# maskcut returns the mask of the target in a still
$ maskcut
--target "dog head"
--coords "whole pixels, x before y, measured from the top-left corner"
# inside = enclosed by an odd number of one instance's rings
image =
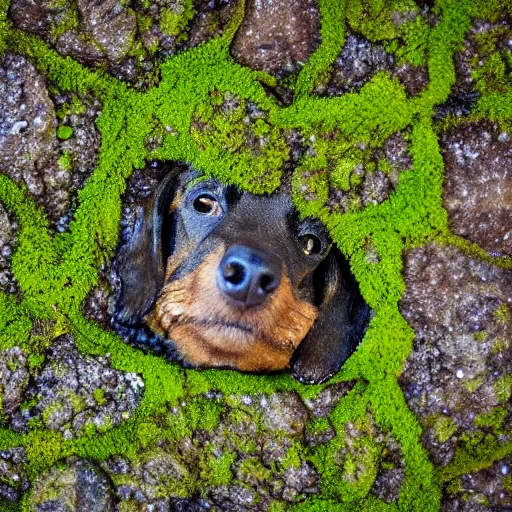
[[[287,193],[277,193],[266,196],[254,195],[223,184],[212,178],[204,179],[196,171],[174,168],[166,176],[149,202],[140,210],[132,238],[120,257],[121,292],[116,307],[116,319],[125,324],[145,323],[162,336],[172,341],[184,359],[195,366],[235,368],[244,371],[275,371],[292,366],[295,375],[303,381],[316,382],[324,380],[338,370],[360,340],[367,324],[369,311],[348,268],[347,263],[332,245],[322,224],[314,219],[300,219]]]

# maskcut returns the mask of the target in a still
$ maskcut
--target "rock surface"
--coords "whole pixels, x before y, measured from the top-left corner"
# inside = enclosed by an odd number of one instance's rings
[[[239,29],[231,50],[234,58],[242,64],[258,70],[276,74],[291,74],[303,65],[316,48],[319,41],[320,18],[317,0],[249,0],[244,20]]]
[[[453,460],[456,448],[460,445],[470,448],[471,442],[486,434],[494,436],[499,444],[510,441],[510,434],[501,431],[501,427],[507,425],[512,414],[509,389],[506,384],[512,371],[511,345],[512,335],[510,320],[512,313],[512,271],[498,269],[486,263],[469,258],[457,249],[427,246],[410,252],[406,255],[404,274],[407,290],[401,302],[401,310],[416,334],[415,347],[406,364],[400,380],[407,402],[423,424],[425,445],[436,463],[444,467]]]
[[[452,232],[477,244],[493,255],[512,255],[512,134],[505,130],[500,130],[498,126],[487,123],[480,123],[461,126],[442,135],[441,147],[445,163],[445,172],[444,205],[449,215],[449,224]]]
[[[54,340],[46,355],[46,359],[42,366],[29,372],[26,356],[19,346],[0,353],[0,361],[2,365],[3,408],[4,414],[10,416],[12,428],[16,431],[27,432],[30,428],[43,425],[50,430],[61,432],[67,440],[88,431],[92,432],[105,430],[119,424],[130,417],[140,401],[144,386],[143,382],[137,375],[116,371],[111,368],[107,358],[95,358],[80,355],[71,337],[66,335]]]
[[[90,462],[72,457],[64,467],[56,467],[41,476],[35,485],[31,502],[34,512],[77,512],[81,511],[96,512],[109,512],[114,511],[114,502],[109,481]]]

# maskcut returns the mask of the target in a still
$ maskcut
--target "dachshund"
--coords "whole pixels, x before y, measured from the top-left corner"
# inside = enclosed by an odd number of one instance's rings
[[[284,189],[269,195],[255,195],[224,184],[189,167],[173,165],[153,195],[139,211],[131,239],[120,252],[118,269],[121,285],[115,308],[115,320],[125,325],[145,324],[160,336],[174,344],[184,361],[195,367],[219,367],[251,372],[273,372],[291,367],[292,375],[303,383],[322,383],[339,370],[361,340],[368,324],[371,310],[362,297],[346,260],[332,243],[320,221],[310,218],[301,219]]]

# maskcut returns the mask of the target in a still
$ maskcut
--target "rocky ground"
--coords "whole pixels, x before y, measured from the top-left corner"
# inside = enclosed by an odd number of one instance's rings
[[[119,511],[288,510],[318,496],[353,504],[368,498],[405,509],[399,498],[407,474],[403,447],[371,409],[341,421],[343,405],[364,393],[365,379],[327,384],[318,394],[270,388],[259,393],[195,389],[193,376],[185,377],[185,391],[179,400],[150,413],[145,410],[148,387],[141,373],[117,369],[116,354],[96,354],[55,319],[34,318],[27,343],[13,344],[0,336],[0,427],[20,441],[0,450],[0,506],[41,511]],[[512,510],[512,134],[510,120],[477,113],[475,105],[486,94],[507,94],[512,88],[512,10],[504,8],[488,20],[474,19],[455,55],[456,81],[447,100],[436,107],[433,119],[444,166],[442,203],[447,215],[450,236],[435,237],[404,249],[402,275],[406,286],[398,308],[416,336],[398,382],[408,407],[422,427],[421,442],[438,477],[442,511],[489,511]],[[63,56],[69,56],[90,69],[108,73],[138,91],[148,91],[160,82],[160,65],[171,57],[224,34],[236,14],[236,3],[230,0],[85,1],[81,0],[12,0],[7,15],[13,27],[38,37]],[[79,194],[100,160],[102,102],[91,93],[66,93],[24,52],[0,52],[0,172],[25,187],[35,203],[44,212],[51,234],[65,246],[69,224],[80,201]],[[328,100],[357,92],[382,72],[401,85],[409,98],[419,98],[429,83],[426,34],[440,22],[439,10],[422,1],[410,9],[382,8],[378,29],[367,26],[355,7],[348,10],[345,45],[314,83],[313,93]],[[410,126],[376,145],[365,141],[345,151],[346,140],[334,130],[323,138],[299,129],[284,130],[276,147],[287,153],[285,169],[291,172],[306,158],[322,158],[332,167],[324,204],[332,214],[357,213],[387,201],[413,167]],[[283,108],[292,104],[299,72],[322,43],[320,8],[315,0],[248,0],[244,18],[230,47],[231,59],[260,73],[267,93]],[[148,330],[126,329],[111,320],[118,281],[113,261],[99,260],[100,279],[79,308],[86,318],[148,354],[159,350],[157,337]],[[269,144],[271,123],[254,104],[226,91],[211,115],[237,120],[245,144],[255,155]],[[123,195],[118,251],[129,239],[138,205],[149,197],[167,170],[163,162],[149,161],[144,169],[134,169]],[[20,303],[22,298],[12,259],[19,245],[17,218],[0,203],[0,291]],[[52,464],[35,464],[34,449],[22,440],[58,440],[60,456],[47,455]],[[109,432],[121,429],[143,441],[132,449],[109,442]],[[195,118],[191,130],[199,137],[210,129],[212,118]],[[333,471],[346,495],[333,494],[325,483]],[[105,436],[105,447],[87,448],[98,436]],[[268,131],[253,135],[266,122]],[[315,179],[315,171],[306,171],[305,177]]]

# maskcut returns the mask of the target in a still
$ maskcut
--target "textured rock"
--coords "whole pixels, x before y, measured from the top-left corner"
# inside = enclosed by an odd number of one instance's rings
[[[118,425],[124,420],[129,418],[139,403],[144,384],[137,375],[116,371],[109,366],[107,358],[96,358],[81,355],[77,350],[70,336],[62,336],[54,341],[48,352],[46,361],[40,369],[36,369],[31,377],[30,385],[26,388],[27,372],[23,373],[23,378],[15,372],[10,377],[11,386],[16,385],[15,391],[23,384],[25,388],[17,393],[11,393],[15,398],[10,399],[10,408],[6,409],[4,396],[4,410],[12,415],[12,427],[18,431],[26,431],[32,426],[43,425],[48,429],[62,432],[66,438],[71,438],[87,431],[103,431]],[[25,408],[18,409],[23,391],[23,396],[31,405]],[[24,361],[21,351],[15,350],[19,361]],[[7,352],[5,359],[9,361]]]
[[[428,246],[408,252],[406,257],[404,273],[407,289],[401,303],[401,311],[416,334],[414,349],[407,361],[400,382],[409,406],[419,418],[425,428],[423,439],[436,465],[447,465],[453,458],[455,448],[460,445],[468,446],[478,441],[478,428],[497,434],[499,443],[507,441],[510,435],[500,432],[500,421],[512,413],[509,390],[504,384],[512,373],[512,335],[510,319],[512,312],[512,271],[499,269],[486,263],[469,258],[457,249]]]
[[[364,37],[348,32],[343,48],[333,65],[329,78],[326,82],[317,86],[315,92],[322,95],[335,96],[357,91],[374,76],[378,73],[386,71],[397,77],[411,96],[418,94],[428,83],[428,75],[425,66],[414,66],[407,62],[397,63],[392,55],[386,52],[384,45],[373,43]]]
[[[112,324],[112,308],[117,286],[113,240],[104,240],[107,258],[98,258],[99,283],[77,309],[107,332],[116,364],[131,353],[144,362],[144,378],[114,369],[110,357],[81,354],[69,334],[53,339],[54,333],[84,327],[83,335],[96,334],[66,309],[69,299],[41,297],[47,319],[39,319],[38,296],[16,286],[10,267],[19,232],[14,216],[0,205],[0,291],[11,293],[20,312],[28,303],[33,328],[21,347],[0,336],[5,347],[0,352],[0,422],[9,450],[0,451],[0,509],[8,501],[19,502],[33,480],[33,486],[21,505],[44,511],[273,511],[290,509],[311,497],[343,502],[339,507],[358,508],[357,500],[366,496],[403,507],[418,480],[428,488],[429,462],[403,458],[410,445],[400,443],[385,427],[387,411],[373,409],[366,380],[329,384],[313,398],[304,399],[294,391],[262,391],[251,386],[252,378],[225,372],[194,372],[166,366],[162,358],[145,357],[111,337],[113,330],[131,345],[161,355],[158,337],[146,330]],[[404,275],[406,287],[400,309],[417,335],[400,382],[408,405],[423,427],[422,441],[435,468],[443,495],[443,511],[494,511],[511,508],[511,457],[492,463],[512,440],[511,272],[473,258],[456,248],[431,246],[406,251]],[[269,164],[292,174],[308,199],[321,199],[332,213],[348,213],[339,226],[366,219],[362,209],[385,202],[398,187],[401,173],[412,169],[410,128],[418,128],[416,117],[386,141],[376,141],[366,129],[364,144],[350,135],[361,130],[357,123],[331,127],[327,118],[292,129],[274,119],[305,114],[296,104],[290,110],[298,72],[321,41],[318,1],[250,0],[230,53],[239,64],[276,75],[277,86],[233,80],[229,74],[237,69],[229,58],[218,90],[198,91],[205,101],[191,104],[192,126],[179,135],[184,147],[222,146],[234,155],[245,151],[258,158],[269,148]],[[443,199],[452,232],[480,245],[489,255],[510,256],[512,148],[508,123],[459,119],[470,114],[482,93],[510,91],[511,16],[503,10],[490,21],[474,20],[455,53],[457,79],[448,100],[435,108],[434,122],[446,168]],[[125,80],[133,96],[161,82],[160,66],[166,59],[222,34],[235,12],[236,0],[39,0],[11,0],[8,17],[15,27],[39,36],[52,49],[94,70]],[[75,239],[68,226],[81,199],[77,193],[97,165],[101,137],[95,123],[104,106],[92,94],[63,93],[58,84],[46,80],[30,58],[6,53],[0,60],[0,170],[25,186],[49,218],[58,251]],[[436,39],[431,32],[445,17],[429,0],[394,12],[394,2],[347,2],[345,45],[331,66],[323,70],[313,90],[326,105],[350,102],[379,72],[404,85],[408,98],[422,93],[428,84],[427,62]],[[147,161],[146,168],[134,170],[123,193],[118,253],[131,237],[136,212],[168,171],[164,163]],[[362,271],[364,288],[373,294],[380,278],[393,273],[393,241],[373,245],[371,232],[365,242],[366,262],[354,261],[354,265],[383,262],[372,274]],[[106,114],[101,125],[103,139],[115,146],[129,126],[110,126]],[[156,102],[162,101],[147,149],[162,147],[159,116],[168,107],[154,89]],[[246,85],[277,100],[274,115],[261,110]],[[287,380],[274,376],[253,381],[277,389]],[[114,180],[117,166],[109,164],[109,144],[101,156]],[[367,216],[376,230],[382,227],[377,216],[381,205]],[[168,82],[185,106],[188,97]],[[92,460],[69,458],[69,453],[87,454]],[[313,396],[316,388],[299,389],[305,398]],[[176,376],[177,383],[163,382],[162,375]],[[459,464],[461,455],[471,459],[466,468]],[[416,168],[408,175],[413,181],[422,171]]]
[[[252,396],[227,396],[211,393],[206,396],[193,399],[169,411],[170,417],[179,418],[198,408],[205,411],[212,407],[220,407],[219,423],[212,428],[199,429],[190,435],[172,443],[158,442],[132,460],[114,456],[102,465],[116,486],[116,493],[121,501],[120,510],[138,510],[152,507],[156,510],[202,510],[208,508],[243,511],[256,510],[267,510],[273,500],[292,504],[300,494],[319,493],[318,474],[296,449],[295,444],[305,436],[305,425],[310,413],[295,393]],[[176,498],[184,487],[192,494],[200,493],[201,498],[189,501]]]
[[[109,512],[114,510],[114,503],[109,482],[100,470],[87,461],[72,457],[64,466],[53,468],[39,477],[35,483],[31,503],[32,509],[37,512]]]
[[[443,203],[449,214],[449,226],[453,232],[479,245],[493,255],[512,255],[512,134],[487,122],[464,125],[447,132],[441,137],[441,147],[445,164],[445,183]]]
[[[56,115],[55,106],[47,90],[45,80],[24,57],[8,55],[0,59],[0,102],[5,106],[0,112],[0,165],[6,174],[17,181],[23,181],[37,202],[43,206],[51,219],[63,230],[69,221],[70,217],[69,207],[71,198],[76,190],[81,187],[96,165],[99,142],[99,136],[94,124],[100,108],[99,101],[70,95],[57,95],[55,102],[59,108]],[[57,138],[58,128],[62,126],[71,128],[70,136],[65,140]]]
[[[333,212],[358,211],[371,204],[376,205],[386,200],[397,187],[400,174],[404,171],[412,167],[412,161],[408,152],[408,143],[404,135],[400,133],[396,133],[389,138],[382,147],[377,149],[369,147],[365,144],[360,144],[355,148],[351,148],[360,157],[360,162],[356,163],[350,154],[346,156],[341,152],[341,156],[335,148],[331,154],[327,154],[328,161],[332,169],[330,173],[329,206]],[[343,138],[339,141],[342,148]],[[313,141],[312,150],[314,151],[315,145]],[[314,171],[309,177],[314,177]]]
[[[488,468],[481,471],[464,475],[458,481],[458,487],[452,491],[450,496],[443,505],[442,512],[480,512],[508,510],[512,501],[512,481],[511,477],[512,465],[512,457],[509,456],[502,460],[494,463]]]
[[[8,502],[14,502],[19,500],[24,492],[29,489],[29,482],[23,470],[23,464],[26,458],[24,448],[19,447],[6,450],[0,452],[0,499],[4,499]]]
[[[29,374],[27,366],[27,361],[25,353],[18,347],[14,347],[0,353],[0,388],[2,396],[2,407],[4,414],[10,415],[16,410],[24,399],[24,395],[28,382]]]
[[[232,46],[232,54],[237,61],[252,68],[276,74],[289,74],[300,68],[312,53],[318,44],[319,40],[320,17],[316,0],[250,0],[246,8],[246,15]]]
[[[77,6],[81,20],[86,30],[101,47],[109,60],[118,61],[128,52],[132,45],[136,30],[136,16],[132,9],[125,7],[122,2],[115,0],[101,0],[94,2],[83,0],[77,0]]]
[[[393,57],[386,53],[385,49],[380,45],[372,43],[364,38],[349,34],[346,38],[345,44],[342,51],[336,60],[333,66],[333,71],[329,83],[317,89],[317,93],[325,93],[330,96],[343,94],[349,92],[355,91],[359,88],[378,72],[391,69],[393,64]]]
[[[55,109],[45,87],[45,80],[24,57],[8,55],[0,59],[0,103],[4,106],[0,112],[0,165],[7,175],[17,180],[23,180],[31,194],[44,203],[50,215],[55,218],[63,214],[67,206],[65,189],[69,182],[69,177],[67,173],[58,169],[56,163],[57,158],[56,151],[57,147]]]
[[[16,285],[10,267],[10,263],[13,247],[15,244],[15,233],[16,223],[12,222],[11,221],[4,207],[0,203],[0,289],[1,291],[13,293],[16,289]]]

